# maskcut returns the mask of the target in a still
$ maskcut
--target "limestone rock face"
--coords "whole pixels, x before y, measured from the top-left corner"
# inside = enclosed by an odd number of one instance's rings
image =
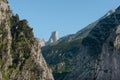
[[[0,66],[2,70],[7,70],[7,67],[12,64],[12,57],[10,53],[11,43],[12,39],[10,29],[10,18],[12,15],[7,3],[6,3],[2,1],[0,1],[0,8],[1,6],[0,11],[0,36],[1,34],[0,41],[0,59],[1,63],[0,61],[1,65]],[[5,69],[2,69],[3,68]]]
[[[59,40],[59,35],[57,31],[56,31],[52,32],[52,33],[50,37],[48,42],[46,43],[49,44],[54,43]]]
[[[19,20],[19,16],[17,15],[13,15],[8,5],[7,0],[0,0],[0,80],[54,80],[53,78],[51,69],[49,68],[48,67],[45,60],[44,59],[41,53],[41,49],[40,43],[34,36],[33,29],[29,27],[27,20]]]

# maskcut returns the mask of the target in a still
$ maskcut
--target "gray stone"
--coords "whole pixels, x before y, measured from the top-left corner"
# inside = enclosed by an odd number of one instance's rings
[[[48,42],[46,43],[47,45],[53,43],[57,42],[59,39],[59,35],[57,31],[56,31],[52,32],[52,33],[50,37]]]

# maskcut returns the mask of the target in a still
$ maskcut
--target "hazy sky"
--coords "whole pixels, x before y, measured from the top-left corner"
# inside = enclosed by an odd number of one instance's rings
[[[66,34],[71,34],[75,33],[87,25],[103,16],[103,15],[111,9],[118,7],[120,4],[120,0],[9,0],[11,7],[11,8],[14,13],[18,13],[21,19],[26,19],[29,21],[29,25],[34,28],[35,36],[39,38],[43,38],[48,39],[50,36],[52,31],[58,31],[60,35],[61,36],[68,35]]]

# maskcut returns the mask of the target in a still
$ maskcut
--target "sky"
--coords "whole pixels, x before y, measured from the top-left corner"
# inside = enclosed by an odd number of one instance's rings
[[[47,40],[48,40],[50,36],[53,31],[58,31],[60,36],[60,37],[65,36],[69,34],[73,34],[85,27],[89,24],[93,22],[98,19],[104,15],[110,10],[114,8],[117,8],[120,4],[120,0],[9,0],[9,3],[14,14],[19,14],[21,20],[22,19],[27,19],[29,23],[30,27],[31,27],[35,30],[34,31],[36,37],[41,39],[43,38]]]

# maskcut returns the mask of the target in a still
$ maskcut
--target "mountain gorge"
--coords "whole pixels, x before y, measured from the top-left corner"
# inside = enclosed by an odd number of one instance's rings
[[[102,17],[94,22],[90,24],[83,29],[74,34],[71,34],[63,37],[59,39],[59,36],[57,31],[53,32],[49,40],[49,44],[45,45],[46,41],[44,40],[40,40],[34,36],[33,28],[30,27],[27,20],[26,19],[20,20],[19,16],[18,14],[14,15],[11,10],[9,4],[7,0],[0,0],[0,80],[119,80],[120,78],[120,24],[120,6],[116,9],[114,9],[110,11]]]
[[[118,80],[120,79],[119,74],[120,73],[119,68],[120,70],[119,61],[120,57],[119,52],[120,54],[119,48],[120,48],[119,44],[120,22],[120,7],[117,8],[117,9],[110,11],[104,16],[98,20],[89,25],[75,34],[69,35],[62,38],[55,44],[53,46],[53,44],[43,47],[42,50],[43,55],[45,58],[47,62],[51,67],[53,71],[53,74],[55,78],[55,80]]]
[[[0,0],[0,80],[54,80],[53,78],[51,69],[49,68],[48,67],[41,53],[39,40],[37,40],[34,36],[33,29],[29,27],[27,20],[19,20],[19,16],[18,15],[14,15],[10,9],[9,5],[7,0]]]

